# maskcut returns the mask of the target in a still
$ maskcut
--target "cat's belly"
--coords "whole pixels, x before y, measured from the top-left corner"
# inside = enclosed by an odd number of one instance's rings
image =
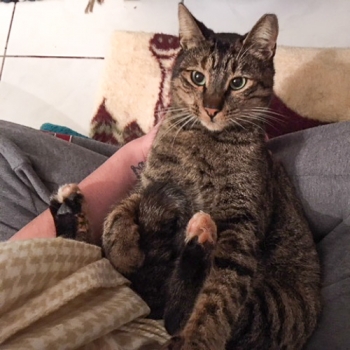
[[[239,202],[237,185],[240,181],[235,181],[234,176],[231,171],[230,177],[223,174],[213,174],[197,166],[189,167],[182,165],[180,170],[177,166],[172,167],[168,165],[165,172],[153,172],[147,173],[145,170],[145,176],[142,177],[142,183],[144,188],[155,182],[171,184],[171,183],[182,191],[188,200],[192,204],[193,212],[203,211],[211,215],[214,219],[222,220],[231,218],[235,213],[235,202]]]
[[[173,183],[185,193],[195,211],[203,210],[213,217],[222,220],[234,217],[244,203],[253,201],[266,191],[264,177],[268,177],[266,165],[266,153],[260,150],[264,149],[256,146],[256,151],[252,152],[252,147],[246,145],[238,147],[227,142],[215,142],[209,137],[200,143],[190,138],[179,140],[179,144],[158,147],[151,151],[142,179],[143,188],[153,182]],[[175,148],[177,152],[169,152]]]

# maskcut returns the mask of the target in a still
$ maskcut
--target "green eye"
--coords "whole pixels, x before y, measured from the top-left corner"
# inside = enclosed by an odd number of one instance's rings
[[[243,88],[246,84],[247,83],[247,79],[243,77],[237,77],[233,79],[232,79],[230,83],[230,88],[233,90],[239,90]]]
[[[193,83],[199,86],[204,86],[206,82],[205,75],[197,71],[192,71],[191,76],[191,80],[192,78]]]

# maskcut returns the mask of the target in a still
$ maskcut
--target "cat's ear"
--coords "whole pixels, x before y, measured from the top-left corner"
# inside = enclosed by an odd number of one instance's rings
[[[205,40],[205,38],[195,19],[187,8],[181,3],[179,3],[178,11],[179,23],[179,34],[180,44],[183,49],[189,49],[196,46],[201,42]]]
[[[274,56],[276,47],[276,43],[278,34],[278,23],[277,16],[273,14],[266,14],[262,16],[252,29],[247,35],[243,42],[243,50],[245,49],[262,59],[269,59]]]

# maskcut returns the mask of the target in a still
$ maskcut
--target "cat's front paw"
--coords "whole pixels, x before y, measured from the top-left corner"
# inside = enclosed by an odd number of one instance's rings
[[[89,230],[89,226],[83,208],[84,197],[78,185],[76,184],[67,184],[60,187],[59,188],[56,194],[51,197],[49,207],[54,220],[57,236],[61,236],[67,238],[83,240],[87,237]]]
[[[77,183],[71,183],[70,184],[66,184],[59,187],[58,192],[57,190],[56,198],[62,203],[69,198],[71,198],[73,201],[78,195],[81,199],[83,196],[82,197],[82,193]]]
[[[70,183],[72,184],[67,184],[60,186],[56,194],[53,195],[50,199],[50,204],[56,205],[58,215],[59,214],[64,214],[65,212],[69,213],[78,214],[82,211],[82,205],[84,198],[80,189],[78,185],[74,183]]]
[[[143,265],[145,257],[139,246],[139,240],[140,238],[138,226],[133,221],[128,218],[123,216],[117,209],[116,212],[112,212],[107,218],[105,222],[103,235],[102,238],[102,246],[105,254],[117,271],[118,271],[124,275],[130,274]]]
[[[186,229],[185,238],[185,243],[187,244],[191,241],[195,239],[197,240],[197,243],[204,245],[204,244],[215,245],[217,238],[217,228],[215,223],[209,214],[200,211],[193,215],[189,222]]]

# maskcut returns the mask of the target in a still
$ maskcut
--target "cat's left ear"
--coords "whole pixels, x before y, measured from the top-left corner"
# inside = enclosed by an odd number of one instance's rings
[[[190,12],[186,7],[186,6],[179,2],[178,12],[179,22],[179,34],[180,44],[183,49],[189,49],[196,46],[200,43],[205,40],[205,38],[195,19]]]
[[[277,37],[278,35],[278,20],[276,15],[272,14],[266,14],[262,16],[252,29],[247,35],[243,42],[243,50],[245,49],[262,59],[269,59],[273,57],[275,53]]]

